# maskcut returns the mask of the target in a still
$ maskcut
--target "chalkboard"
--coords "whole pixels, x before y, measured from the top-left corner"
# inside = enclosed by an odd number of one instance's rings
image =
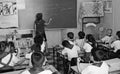
[[[77,12],[76,14],[77,10],[77,0],[25,0],[26,9],[22,10],[19,10],[19,22],[20,28],[33,28],[33,25],[35,18],[36,13],[43,13],[43,17],[46,22],[47,22],[49,18],[52,18],[53,19],[49,25],[48,24],[47,28],[76,28],[77,26]]]

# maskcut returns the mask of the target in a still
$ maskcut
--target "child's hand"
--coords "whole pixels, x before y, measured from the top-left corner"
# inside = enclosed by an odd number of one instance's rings
[[[52,21],[52,18],[50,18],[49,21]]]

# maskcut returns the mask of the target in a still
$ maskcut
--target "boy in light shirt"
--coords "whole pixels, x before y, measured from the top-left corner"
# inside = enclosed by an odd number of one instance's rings
[[[112,29],[107,29],[106,34],[106,36],[105,36],[100,40],[106,44],[110,44],[113,40],[112,31]]]
[[[63,56],[64,55],[67,55],[68,56],[68,60],[71,61],[72,58],[77,58],[80,51],[80,48],[78,46],[70,44],[67,40],[64,40],[62,43],[62,44],[64,48],[62,51]]]
[[[111,44],[111,48],[114,48],[113,52],[116,54],[116,57],[120,57],[120,31],[118,31],[116,32],[117,40],[115,41]]]

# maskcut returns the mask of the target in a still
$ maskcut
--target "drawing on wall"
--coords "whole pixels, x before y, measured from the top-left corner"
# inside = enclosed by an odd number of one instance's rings
[[[104,0],[104,12],[107,13],[112,13],[112,0]]]
[[[103,3],[101,2],[83,2],[82,5],[82,17],[97,17],[104,16],[103,7]]]
[[[5,28],[18,27],[18,15],[17,6],[17,2],[16,1],[18,0],[0,0],[0,28]]]
[[[112,13],[112,0],[96,0],[96,2],[100,2],[99,1],[103,2],[103,8],[105,13]]]

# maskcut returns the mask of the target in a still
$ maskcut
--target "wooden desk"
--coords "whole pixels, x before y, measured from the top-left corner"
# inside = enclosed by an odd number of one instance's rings
[[[116,58],[108,60],[104,61],[109,65],[110,65],[109,71],[110,73],[111,74],[115,73],[116,71],[120,73],[120,59]],[[86,63],[87,64],[83,63],[79,63],[81,64],[79,65],[81,69],[78,70],[78,66],[72,66],[71,69],[72,69],[76,72],[79,73],[77,72],[82,72],[82,70],[83,70],[88,66],[90,65]]]
[[[1,74],[18,74],[22,71],[24,70],[19,70],[17,71],[13,71],[4,73],[0,73]]]

